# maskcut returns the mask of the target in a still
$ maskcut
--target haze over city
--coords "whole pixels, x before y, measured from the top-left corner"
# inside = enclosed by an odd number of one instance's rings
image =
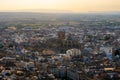
[[[120,0],[0,0],[0,80],[120,80]]]
[[[98,11],[103,12],[120,11],[120,1],[118,0],[0,0],[0,11],[19,11],[26,12],[24,11],[37,12],[43,12],[41,11],[45,12],[43,11],[51,12],[49,11],[58,12],[100,12]]]

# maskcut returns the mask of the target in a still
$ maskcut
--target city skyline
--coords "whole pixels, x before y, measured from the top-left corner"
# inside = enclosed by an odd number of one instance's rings
[[[0,11],[21,11],[25,12],[23,11],[38,12],[45,12],[43,11],[52,12],[103,12],[116,11],[120,11],[120,1],[118,0],[104,0],[106,1],[100,0],[75,0],[77,1],[73,0],[0,0]]]

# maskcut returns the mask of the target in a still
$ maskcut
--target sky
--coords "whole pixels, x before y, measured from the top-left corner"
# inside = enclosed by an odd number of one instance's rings
[[[27,10],[32,10],[30,11],[39,10],[39,11],[42,10],[40,11],[45,10],[57,10],[64,11],[79,12],[89,12],[94,11],[92,12],[97,11],[120,11],[120,0],[0,0],[0,11],[12,11]]]

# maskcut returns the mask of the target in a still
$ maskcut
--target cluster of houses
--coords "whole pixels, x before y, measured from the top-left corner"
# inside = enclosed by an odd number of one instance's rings
[[[42,28],[38,30],[26,29],[19,30],[15,29],[0,30],[0,35],[1,33],[0,40],[0,79],[5,80],[58,80],[119,80],[120,78],[120,29],[114,28],[116,29],[108,28],[83,28],[68,26],[63,25],[61,26],[53,27],[49,29],[47,28]]]

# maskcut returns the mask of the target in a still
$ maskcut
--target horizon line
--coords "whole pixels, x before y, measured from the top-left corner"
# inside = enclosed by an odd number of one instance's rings
[[[106,11],[77,11],[67,10],[63,10],[49,9],[20,9],[16,10],[0,10],[0,12],[27,12],[40,13],[110,13],[113,12],[111,13],[116,12],[120,12],[120,10]]]
[[[92,13],[90,14],[94,13],[92,14],[96,13],[100,14],[98,13],[120,13],[120,11],[94,11],[82,12],[64,12],[60,11],[62,12],[49,11],[0,11],[0,13],[52,13],[50,14],[54,13],[52,14],[56,13],[60,14],[58,13],[64,13],[68,14],[66,13],[77,14],[83,14]]]

